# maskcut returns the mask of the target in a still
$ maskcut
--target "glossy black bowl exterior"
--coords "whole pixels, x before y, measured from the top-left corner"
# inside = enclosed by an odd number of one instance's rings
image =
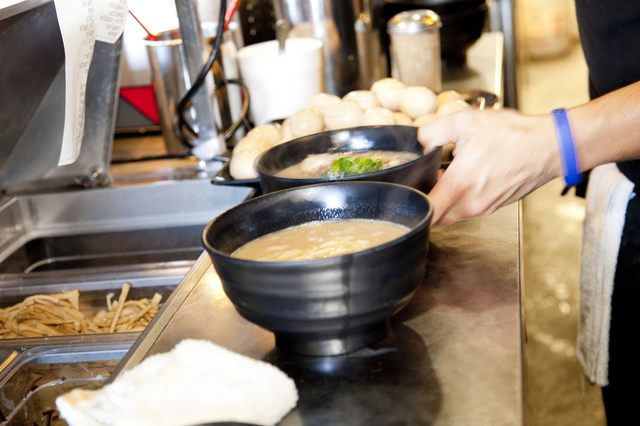
[[[264,193],[301,186],[334,181],[375,181],[402,184],[428,193],[437,181],[437,174],[441,161],[441,149],[439,148],[426,155],[422,155],[424,149],[417,140],[417,128],[412,126],[397,126],[366,126],[322,132],[296,139],[274,147],[262,154],[256,161],[256,169],[259,175],[261,187]],[[308,155],[313,154],[372,150],[395,151],[416,153],[422,156],[408,163],[387,169],[364,174],[339,178],[319,178],[297,179],[278,177],[276,173],[305,159]]]
[[[408,303],[424,276],[430,226],[433,210],[430,200],[421,192],[405,186],[375,182],[343,182],[314,185],[275,192],[247,201],[227,211],[208,224],[203,233],[203,243],[221,280],[225,292],[239,313],[248,320],[274,333],[277,347],[304,355],[335,355],[354,351],[372,344],[386,335],[386,321]],[[360,219],[385,220],[410,227],[408,234],[386,244],[351,254],[322,259],[286,262],[261,262],[238,259],[230,256],[239,247],[259,237],[285,228],[319,220]]]

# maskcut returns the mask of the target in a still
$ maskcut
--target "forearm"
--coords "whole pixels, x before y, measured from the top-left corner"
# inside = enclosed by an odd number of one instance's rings
[[[512,110],[497,111],[465,111],[441,118],[421,126],[418,131],[418,139],[425,147],[425,152],[453,141],[456,145],[453,152],[454,159],[430,194],[435,206],[434,225],[443,225],[467,218],[491,213],[500,207],[521,198],[550,180],[563,175],[560,151],[551,113],[538,116],[525,116]],[[582,170],[588,170],[598,165],[612,162],[640,159],[640,83],[636,83],[568,111],[568,119]]]
[[[583,105],[568,110],[568,118],[583,171],[588,170],[598,165],[606,163],[640,159],[640,82],[637,82]]]

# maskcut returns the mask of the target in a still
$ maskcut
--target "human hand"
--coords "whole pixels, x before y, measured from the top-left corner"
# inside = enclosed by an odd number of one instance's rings
[[[491,214],[500,207],[518,200],[555,177],[562,175],[561,161],[551,116],[524,116],[514,110],[488,111],[473,110],[456,113],[422,125],[418,130],[418,140],[427,152],[451,142],[455,144],[453,160],[429,194],[435,209],[432,223],[434,227],[447,225],[464,219]]]

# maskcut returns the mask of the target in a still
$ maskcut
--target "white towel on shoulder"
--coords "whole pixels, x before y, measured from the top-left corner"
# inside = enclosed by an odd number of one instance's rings
[[[593,169],[590,174],[586,200],[586,215],[583,233],[581,271],[580,278],[581,315],[577,347],[577,356],[583,367],[588,380],[601,386],[608,385],[608,366],[609,356],[608,349],[612,293],[619,248],[628,202],[634,195],[634,184],[621,173],[615,164],[607,164]]]

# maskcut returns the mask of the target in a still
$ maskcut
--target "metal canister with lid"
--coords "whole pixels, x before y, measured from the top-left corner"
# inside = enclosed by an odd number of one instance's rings
[[[391,64],[392,68],[391,75],[407,85],[412,86],[425,86],[437,93],[442,90],[441,55],[440,48],[440,36],[439,31],[442,25],[440,18],[435,12],[425,9],[401,12],[390,19],[387,24],[387,29],[390,39]]]

